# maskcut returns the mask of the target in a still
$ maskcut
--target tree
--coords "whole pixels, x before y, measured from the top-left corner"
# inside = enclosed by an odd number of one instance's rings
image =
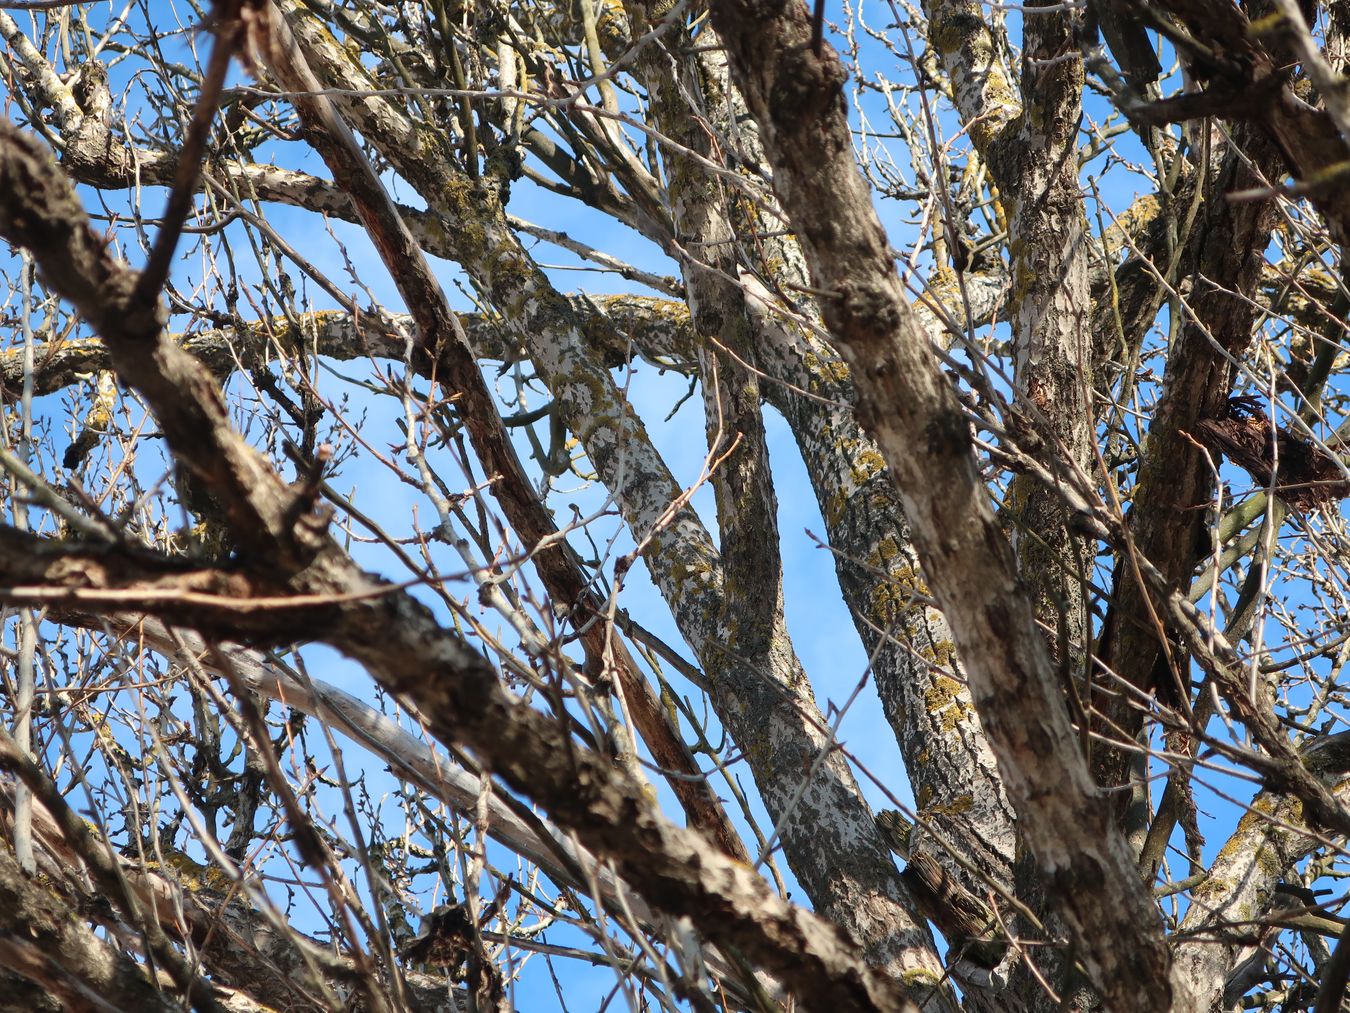
[[[0,990],[5,1008],[406,1009],[609,1005],[703,1009],[1339,1009],[1350,961],[1337,881],[1346,874],[1345,565],[1339,428],[1345,411],[1343,250],[1350,224],[1345,3],[1112,0],[1006,8],[956,0],[823,10],[757,0],[669,3],[225,0],[212,5],[1,4],[0,234],[7,240],[4,369],[6,518],[0,574],[6,641]],[[863,661],[852,671],[808,671],[798,654],[820,634],[788,619],[804,538],[778,520],[807,484]],[[860,760],[854,724],[879,707],[896,751],[901,784]],[[806,469],[789,480],[781,431]],[[825,615],[833,588],[801,604]]]

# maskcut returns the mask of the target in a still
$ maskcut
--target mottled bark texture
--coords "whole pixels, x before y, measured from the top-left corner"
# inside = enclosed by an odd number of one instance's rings
[[[1009,220],[1009,250],[1013,275],[1014,381],[1032,426],[1049,445],[1045,457],[1054,473],[1059,460],[1090,470],[1096,447],[1090,396],[1092,378],[1089,267],[1092,253],[1079,181],[1078,142],[1084,75],[1079,51],[1080,15],[1076,12],[1040,12],[1029,9],[1023,39],[1022,110],[1018,118],[1006,125],[987,153]],[[1086,592],[1092,549],[1070,529],[1062,499],[1055,489],[1018,475],[1010,494],[1015,549],[1039,619],[1054,631],[1052,654],[1069,670],[1079,670],[1089,639]]]
[[[1029,8],[1024,31],[1020,97],[1002,71],[1001,55],[1007,41],[985,18],[979,5],[959,0],[928,0],[929,41],[950,77],[957,109],[996,184],[1009,229],[1014,382],[1029,425],[1049,446],[1045,458],[1054,472],[1057,459],[1088,467],[1094,451],[1093,431],[1090,263],[1093,256],[1080,187],[1077,155],[1084,73],[1079,51],[1082,18],[1077,12]],[[1091,558],[1090,549],[1070,533],[1059,493],[1026,475],[1015,477],[1008,510],[1015,528],[1014,545],[1040,620],[1057,633],[1051,640],[1052,653],[1067,666],[1081,660],[1089,635],[1084,581]]]
[[[808,294],[811,278],[797,237],[775,231],[763,236],[762,220],[782,217],[775,195],[764,193],[756,210],[743,201],[734,202],[732,217],[743,248],[761,253],[738,277],[753,333],[754,365],[765,374],[764,396],[787,420],[804,461],[828,535],[845,600],[869,657],[877,691],[901,750],[923,828],[913,839],[915,850],[937,860],[952,877],[974,891],[1010,886],[1015,845],[1012,810],[965,681],[947,622],[930,600],[900,502],[875,441],[859,424],[853,408],[856,395],[849,367],[813,324],[820,309]],[[1008,283],[1000,261],[985,273],[937,271],[913,309],[934,342],[946,345],[956,331],[988,321],[1000,306]],[[763,164],[766,158],[758,126],[750,117],[720,49],[698,54],[712,123],[722,128],[719,136],[744,163]],[[1000,1000],[958,965],[952,969],[969,1003]],[[762,278],[778,293],[792,292],[796,318],[774,311],[775,300]]]
[[[590,621],[604,605],[588,588],[588,578],[531,484],[504,428],[470,342],[423,256],[349,131],[326,99],[296,99],[315,146],[321,151],[340,186],[347,192],[413,314],[417,334],[416,353],[410,357],[425,378],[447,385],[461,400],[463,418],[486,469],[499,477],[492,491],[518,534],[528,545],[549,546],[534,554],[535,565],[549,594],[583,622],[582,640],[592,680],[616,678],[631,715],[658,763],[671,774],[670,783],[694,826],[700,827],[732,857],[748,863],[748,854],[690,752],[624,645],[615,642],[603,625]],[[274,63],[278,75],[305,90],[317,84],[287,38],[279,38]],[[630,768],[635,768],[634,746],[626,742],[619,751]]]
[[[88,1009],[101,1000],[120,1008],[169,1013],[182,1005],[150,979],[144,967],[97,935],[55,892],[25,875],[7,847],[0,847],[0,963],[20,977],[0,979],[0,1000],[7,1008],[40,1010],[50,1008]]]
[[[838,61],[828,48],[819,57],[810,50],[810,22],[805,6],[725,2],[713,6],[713,23],[727,43],[735,78],[760,126],[775,173],[775,188],[806,250],[827,327],[853,369],[862,420],[876,435],[901,495],[929,584],[949,621],[1009,792],[1058,910],[1084,947],[1084,963],[1108,1003],[1166,1008],[1171,1000],[1169,957],[1153,907],[1077,749],[1047,648],[976,469],[966,424],[954,391],[942,375],[894,274],[885,236],[853,160]]]
[[[763,229],[783,215],[774,194],[765,191],[754,205],[743,199],[731,201],[731,218],[749,267],[740,268],[738,281],[752,332],[752,349],[745,354],[764,375],[763,396],[787,419],[816,495],[847,604],[869,657],[878,695],[901,750],[923,827],[911,836],[916,855],[939,862],[947,875],[978,894],[990,887],[1009,888],[1015,847],[1012,810],[965,681],[946,620],[929,597],[900,501],[875,442],[859,425],[853,409],[855,389],[848,366],[814,326],[818,312],[804,255],[795,235]],[[966,327],[980,325],[998,311],[1008,284],[1001,261],[996,261],[985,273],[937,271],[913,309],[934,342],[945,344]],[[743,164],[763,164],[766,158],[760,132],[734,85],[722,49],[711,46],[686,58],[698,67],[707,121],[717,129],[717,140]],[[996,1009],[1005,1001],[996,982],[958,961],[950,968],[972,1009],[987,1001]],[[783,293],[791,293],[792,315],[781,312]]]
[[[763,317],[748,301],[738,262],[765,215],[703,167],[719,156],[734,114],[725,65],[719,60],[694,58],[687,37],[677,32],[664,49],[651,54],[641,63],[652,99],[652,123],[697,157],[670,156],[667,164],[671,211],[698,350],[710,452],[719,456],[728,447],[731,454],[713,475],[727,592],[721,597],[715,637],[725,650],[763,672],[788,673],[779,691],[785,694],[810,693],[806,674],[791,653],[785,622],[777,510],[759,402],[782,376],[769,362],[776,357],[763,337]],[[904,892],[883,846],[850,862],[852,882],[885,901],[875,905],[877,917],[921,941],[928,929]],[[919,985],[918,999],[941,972],[927,951],[890,955],[889,933],[873,928],[867,935],[884,942],[872,945],[871,960],[881,966],[894,963],[899,975]],[[841,836],[880,842],[865,803],[839,794],[834,799]],[[779,263],[800,255],[789,240],[776,243]],[[827,912],[857,900],[841,890]],[[719,138],[710,134],[707,123],[723,128]],[[702,117],[689,117],[691,101]]]
[[[839,929],[775,896],[755,872],[723,855],[698,834],[665,822],[639,784],[601,758],[581,749],[547,716],[526,706],[500,684],[496,672],[461,639],[440,627],[423,605],[360,570],[329,539],[312,513],[295,512],[295,494],[234,431],[207,370],[163,335],[156,312],[131,313],[125,302],[134,288],[134,273],[111,257],[90,228],[76,196],[44,149],[28,136],[0,122],[0,234],[31,249],[52,285],[96,323],[124,380],[133,385],[154,411],[178,460],[199,475],[226,505],[229,522],[245,525],[244,544],[272,548],[272,554],[244,560],[252,575],[185,571],[182,563],[108,548],[86,558],[13,531],[5,536],[30,542],[5,558],[25,569],[4,582],[66,587],[54,600],[115,602],[151,613],[171,612],[176,620],[212,633],[227,623],[267,643],[319,638],[363,663],[380,684],[415,703],[438,739],[467,747],[510,786],[539,800],[557,821],[605,856],[659,909],[717,927],[711,937],[732,946],[782,979],[806,1003],[848,1009],[913,1009],[892,981],[870,969]],[[258,602],[298,595],[297,607],[273,611]]]
[[[1016,849],[1014,814],[969,689],[948,621],[931,599],[898,494],[875,441],[860,426],[852,408],[857,394],[848,367],[823,339],[788,328],[762,310],[758,314],[759,362],[776,383],[768,384],[768,398],[788,419],[809,472],[836,560],[840,583],[861,639],[868,651],[878,694],[905,759],[921,826],[912,836],[914,851],[937,860],[948,874],[979,895],[992,883],[1011,890]],[[969,1002],[986,986],[967,979],[960,980]],[[1006,1000],[990,988],[995,1010]]]
[[[1011,808],[963,680],[945,619],[929,602],[902,510],[875,443],[859,426],[850,407],[855,393],[847,366],[809,323],[818,311],[807,291],[810,281],[801,248],[792,235],[764,228],[782,215],[773,194],[763,192],[753,204],[704,167],[719,157],[728,165],[764,163],[759,126],[750,118],[711,28],[697,51],[676,43],[644,61],[653,98],[652,120],[668,135],[706,160],[671,157],[672,208],[686,262],[686,287],[696,319],[703,304],[704,333],[724,331],[716,346],[736,354],[719,356],[718,377],[736,376],[748,366],[739,402],[759,394],[785,415],[802,455],[825,522],[847,604],[871,660],[872,673],[889,722],[896,734],[925,829],[914,835],[916,847],[969,890],[980,891],[990,882],[1009,888],[1014,849]],[[747,581],[777,569],[777,559],[765,559],[764,531],[777,531],[773,512],[747,510],[745,496],[720,496],[722,545],[744,547]],[[968,301],[959,300],[952,287],[929,291],[930,299],[946,294],[984,320],[1003,292],[1003,277],[995,271],[989,279],[971,276]],[[952,970],[969,1003],[1000,1002],[987,977],[971,978],[959,959]],[[737,398],[723,397],[708,425],[734,426]],[[776,301],[760,277],[780,293],[793,292],[797,321],[772,310]],[[943,334],[944,322],[921,302],[921,318],[936,338]],[[701,115],[697,122],[686,115],[691,101]]]
[[[1082,15],[1074,11],[1028,9],[1023,34],[1020,99],[996,87],[997,35],[987,22],[962,3],[929,0],[929,38],[951,76],[960,114],[975,139],[996,183],[1008,225],[1011,290],[1013,381],[1024,428],[1054,481],[1024,473],[1014,476],[1004,507],[1021,574],[1068,693],[1080,697],[1082,674],[1091,636],[1087,598],[1094,547],[1073,528],[1058,483],[1066,480],[1065,466],[1092,472],[1096,450],[1092,392],[1094,365],[1090,335],[1092,308],[1090,268],[1093,255],[1079,179],[1078,153],[1084,73],[1080,50]],[[1071,989],[1071,959],[1055,947],[1044,950],[1035,972],[1022,960],[1012,989],[1035,1006],[1055,1003],[1034,980],[1035,973],[1050,977],[1057,991]],[[1022,862],[1016,892],[1055,931],[1058,922],[1046,908],[1045,886],[1032,862]]]
[[[728,589],[724,561],[697,515],[680,499],[680,488],[652,444],[641,421],[599,359],[572,308],[523,249],[504,216],[499,183],[485,176],[475,180],[457,170],[440,137],[417,129],[389,103],[373,98],[333,102],[449,225],[453,254],[529,348],[531,359],[554,396],[563,424],[577,435],[599,475],[616,498],[637,541],[646,545],[643,558],[685,637],[714,684],[714,702],[741,749],[757,758],[752,770],[770,815],[781,824],[786,858],[816,907],[834,918],[883,966],[898,976],[917,969],[920,988],[939,979],[940,971],[926,927],[916,926],[903,907],[903,893],[844,756],[832,749],[828,728],[780,622],[768,643],[743,649],[722,639]],[[364,73],[309,14],[282,4],[308,66],[326,84],[368,91]],[[815,770],[809,792],[800,791],[803,769]]]

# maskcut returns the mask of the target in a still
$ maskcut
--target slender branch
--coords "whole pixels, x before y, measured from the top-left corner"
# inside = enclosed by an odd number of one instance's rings
[[[385,688],[415,703],[438,739],[468,747],[512,788],[539,801],[586,845],[613,860],[622,875],[664,912],[693,919],[715,940],[780,977],[803,1004],[843,1010],[914,1010],[895,982],[869,969],[854,944],[838,928],[775,895],[757,874],[711,845],[698,832],[675,827],[663,818],[640,784],[605,759],[579,747],[551,717],[533,709],[505,689],[491,666],[463,640],[442,628],[419,601],[362,571],[331,541],[312,528],[303,540],[307,566],[277,568],[275,559],[251,558],[251,565],[272,579],[284,579],[294,593],[340,598],[311,633],[362,663]],[[49,156],[23,134],[0,120],[0,235],[32,248],[51,286],[83,306],[113,351],[114,363],[153,408],[176,454],[240,508],[228,519],[235,534],[295,557],[297,536],[291,528],[291,499],[273,469],[232,430],[227,411],[203,367],[166,338],[156,320],[139,318],[131,332],[115,308],[132,279],[94,238],[74,193]],[[289,643],[298,635],[292,614],[278,613],[272,636]],[[79,257],[79,276],[59,270]],[[126,355],[128,341],[153,354]]]
[[[191,207],[210,129],[213,122],[227,71],[246,31],[245,10],[254,17],[258,13],[252,2],[245,4],[244,0],[217,0],[211,15],[216,39],[178,161],[176,178],[170,193],[160,228],[143,271],[138,278],[130,300],[133,305],[148,306],[155,301],[168,277],[172,257]]]

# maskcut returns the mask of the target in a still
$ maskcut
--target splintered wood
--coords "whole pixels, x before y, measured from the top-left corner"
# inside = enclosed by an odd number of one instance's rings
[[[1294,510],[1307,511],[1350,495],[1350,482],[1346,482],[1344,467],[1321,448],[1282,427],[1274,426],[1262,401],[1252,396],[1230,398],[1224,417],[1201,420],[1196,426],[1195,436],[1202,443],[1244,469],[1263,487],[1269,487]]]

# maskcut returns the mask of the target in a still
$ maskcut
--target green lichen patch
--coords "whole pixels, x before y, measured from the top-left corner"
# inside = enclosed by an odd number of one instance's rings
[[[950,731],[970,713],[970,707],[962,698],[963,686],[956,680],[946,676],[940,676],[924,692],[925,707],[930,714],[938,718],[942,731]]]

